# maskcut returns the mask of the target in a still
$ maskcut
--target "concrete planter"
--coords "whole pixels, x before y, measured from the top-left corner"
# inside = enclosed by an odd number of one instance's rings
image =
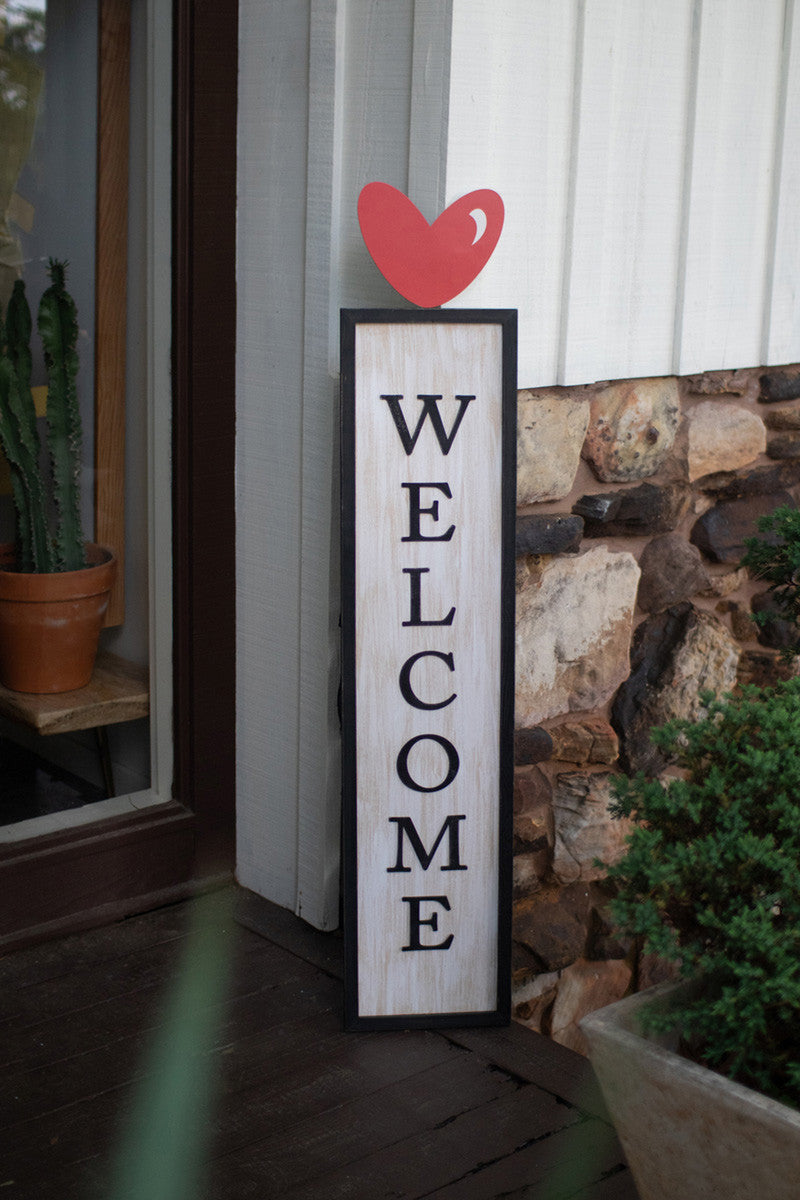
[[[657,996],[664,996],[680,985],[666,984],[625,999],[587,1016],[580,1025],[590,1047],[590,1057],[642,1200],[796,1200],[800,1192],[800,1113],[681,1057],[666,1045],[643,1037],[637,1028],[640,1010]]]

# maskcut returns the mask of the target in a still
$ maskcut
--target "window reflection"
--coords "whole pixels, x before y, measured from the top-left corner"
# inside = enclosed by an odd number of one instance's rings
[[[32,230],[34,212],[31,201],[24,198],[18,190],[18,181],[31,152],[43,88],[45,56],[45,3],[17,3],[10,0],[0,4],[0,303],[4,312],[15,280],[22,273],[23,253],[21,234]]]
[[[69,262],[69,289],[78,309],[80,369],[78,383],[83,429],[83,522],[89,537],[94,526],[95,462],[95,309],[98,130],[98,55],[101,51],[99,0],[0,0],[0,310],[3,314],[15,280],[23,277],[34,318],[47,281],[47,262],[52,257]],[[115,786],[110,788],[94,728],[42,736],[0,713],[0,836],[15,824],[71,809],[90,809],[106,796],[141,795],[150,785],[150,728],[146,717],[129,717],[107,727],[104,746],[113,762]],[[149,653],[148,534],[145,505],[147,470],[147,415],[141,357],[133,363],[133,392],[138,401],[123,412],[126,467],[138,500],[125,540],[136,586],[128,589],[123,624],[104,630],[100,648],[146,673]],[[137,280],[128,293],[124,263],[105,257],[106,271],[118,280],[123,305],[133,303],[135,329],[142,328],[142,292]],[[15,524],[7,469],[0,453],[0,542],[13,540]],[[35,393],[46,381],[39,337],[32,337],[34,397],[43,407],[44,397]],[[135,108],[142,113],[143,72],[136,74],[133,88]],[[143,235],[140,209],[131,234],[137,246]],[[136,6],[136,36],[141,44],[143,6]],[[126,125],[123,152],[127,163]]]

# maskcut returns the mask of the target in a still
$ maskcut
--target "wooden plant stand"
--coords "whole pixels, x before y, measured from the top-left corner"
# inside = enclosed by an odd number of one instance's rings
[[[0,716],[24,725],[42,736],[94,728],[96,736],[106,792],[109,797],[116,794],[106,728],[110,725],[146,717],[149,712],[149,694],[148,671],[112,654],[99,652],[91,681],[86,687],[73,691],[49,695],[37,695],[12,691],[0,685]]]

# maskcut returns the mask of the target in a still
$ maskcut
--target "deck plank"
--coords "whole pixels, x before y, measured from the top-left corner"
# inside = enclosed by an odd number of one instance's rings
[[[446,1036],[464,1048],[486,1058],[602,1120],[609,1120],[606,1108],[593,1073],[584,1058],[563,1046],[548,1039],[530,1035],[530,1031],[520,1024],[512,1022],[508,1027],[490,1030],[479,1028],[448,1031]]]
[[[85,1054],[126,1036],[132,1030],[158,1026],[166,976],[150,963],[141,964],[141,975],[134,969],[128,988],[125,966],[116,969],[117,982],[109,985],[111,996],[103,991],[103,975],[88,974],[83,981],[86,985],[83,1005],[75,1002],[72,985],[64,985],[63,992],[67,998],[63,1012],[48,1011],[41,1021],[21,1021],[19,1026],[9,1022],[4,1031],[0,1064],[5,1069],[22,1065],[32,1068],[54,1064],[75,1054]],[[244,1031],[255,1032],[284,1018],[287,1011],[311,1013],[341,1006],[341,988],[336,980],[278,947],[263,942],[262,948],[245,956],[235,969],[237,991],[231,996],[225,1021],[220,1024],[220,1036],[229,1040],[243,1035]]]
[[[381,1152],[388,1152],[390,1163],[395,1163],[399,1145],[413,1175],[409,1190],[397,1191],[396,1181],[391,1190],[393,1196],[421,1195],[443,1181],[488,1155],[507,1153],[529,1138],[544,1136],[579,1117],[543,1093],[521,1099],[519,1086],[504,1072],[490,1071],[468,1054],[408,1079],[396,1079],[387,1089],[342,1105],[332,1106],[289,1129],[283,1129],[214,1162],[213,1200],[235,1195],[243,1200],[270,1195],[293,1196],[300,1184],[308,1184],[307,1194],[342,1195],[353,1192],[332,1192],[332,1173]]]
[[[209,1165],[208,1187],[196,1200],[345,1200],[496,1200],[636,1200],[636,1192],[585,1060],[515,1024],[506,1029],[348,1033],[342,1025],[341,938],[312,931],[292,916],[235,889],[245,924],[230,919],[230,895],[221,894],[217,907],[230,956],[230,985],[226,1001],[205,1009],[217,1018],[205,1054],[217,1094],[205,1150]],[[0,959],[4,1084],[0,1098],[0,1185],[10,1200],[106,1200],[114,1148],[140,1083],[152,1070],[147,1051],[163,1022],[164,1005],[187,942],[192,904],[183,904]]]
[[[513,1153],[483,1164],[431,1194],[430,1200],[491,1200],[498,1195],[527,1197],[531,1200],[561,1200],[575,1195],[576,1191],[610,1172],[617,1173],[624,1165],[618,1142],[612,1129],[603,1122],[583,1119],[558,1131],[544,1141],[537,1139],[527,1145],[516,1147]]]
[[[513,1093],[469,1109],[447,1120],[401,1139],[359,1159],[353,1159],[334,1172],[319,1173],[302,1185],[293,1187],[285,1193],[286,1200],[310,1200],[324,1196],[336,1200],[352,1196],[366,1197],[391,1195],[394,1200],[408,1200],[436,1196],[444,1189],[454,1199],[473,1195],[469,1189],[475,1180],[499,1161],[516,1161],[522,1147],[547,1143],[579,1122],[581,1116],[535,1088],[517,1088]],[[498,1191],[475,1191],[475,1195],[496,1196]],[[509,1175],[518,1182],[519,1174],[512,1168]]]

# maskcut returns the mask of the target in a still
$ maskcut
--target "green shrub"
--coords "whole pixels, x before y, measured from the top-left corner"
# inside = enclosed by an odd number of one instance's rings
[[[680,719],[652,732],[656,745],[669,752],[681,774],[665,780],[618,777],[614,813],[634,820],[625,858],[607,872],[620,888],[611,910],[624,931],[642,937],[645,948],[678,964],[682,978],[701,980],[699,988],[667,1011],[655,1011],[647,1024],[654,1032],[678,1027],[688,1053],[728,1076],[800,1108],[800,680],[794,679],[770,689],[746,688],[740,696],[717,700],[707,695],[708,716],[695,723]]]
[[[760,535],[745,539],[745,554],[742,561],[754,577],[765,580],[776,607],[779,618],[788,621],[796,630],[793,642],[782,653],[785,658],[791,658],[800,653],[800,510],[787,506],[781,506],[772,513],[760,518],[757,525]],[[764,628],[776,615],[763,611],[754,614],[754,621]]]

